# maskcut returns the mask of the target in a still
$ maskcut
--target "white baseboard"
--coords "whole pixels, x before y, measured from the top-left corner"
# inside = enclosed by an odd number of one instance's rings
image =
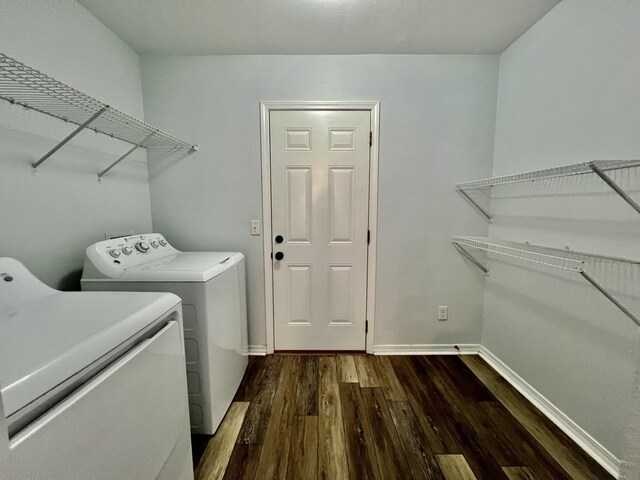
[[[577,444],[604,468],[616,478],[619,478],[621,462],[617,457],[610,452],[596,440],[539,392],[529,384],[497,357],[484,347],[480,346],[479,355],[484,360],[498,373]]]
[[[267,349],[266,345],[249,345],[248,348],[248,354],[251,356],[265,356],[267,353]]]
[[[454,355],[463,354],[478,354],[480,346],[479,344],[399,344],[395,345],[374,345],[374,355]]]

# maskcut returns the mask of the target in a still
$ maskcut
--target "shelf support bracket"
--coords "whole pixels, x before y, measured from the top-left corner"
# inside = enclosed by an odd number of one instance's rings
[[[135,145],[123,155],[103,170],[98,173],[98,182],[100,182],[103,176],[126,158],[132,153],[139,148],[143,146],[146,142],[150,138],[158,132],[154,131],[148,135],[139,143]]]
[[[87,127],[96,119],[111,107],[105,106],[98,111],[93,115],[86,121],[53,148],[37,161],[32,163],[32,167],[34,171],[46,160],[79,133]]]
[[[597,282],[588,274],[580,269],[579,274],[584,278],[601,293],[617,307],[627,316],[639,326],[640,326],[640,319],[636,316],[623,305],[615,298],[603,287]]]
[[[636,202],[615,182],[601,169],[597,165],[595,162],[589,162],[589,166],[593,172],[597,175],[626,202],[637,212],[640,213],[640,205]]]
[[[469,202],[477,209],[490,221],[492,220],[492,216],[484,209],[474,200],[462,189],[460,188],[456,188],[457,192],[462,196]]]
[[[459,252],[461,254],[475,265],[484,272],[485,276],[489,276],[489,270],[483,265],[474,257],[463,247],[455,241],[452,243]]]

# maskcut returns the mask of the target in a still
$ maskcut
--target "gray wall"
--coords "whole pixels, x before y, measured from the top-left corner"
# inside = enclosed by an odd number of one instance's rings
[[[494,175],[501,175],[599,159],[640,159],[640,28],[639,2],[603,2],[599,0],[564,0],[501,55],[495,142]],[[512,261],[491,261],[491,277],[487,280],[482,344],[486,347],[614,454],[621,455],[638,343],[638,328],[575,273],[553,271]],[[639,259],[640,217],[593,175],[546,181],[534,188],[529,184],[496,190],[492,206],[496,220],[489,230],[492,236],[514,240]],[[639,269],[594,262],[585,268],[639,313],[638,293],[640,277]],[[640,201],[640,170],[616,172],[613,176]]]
[[[375,344],[478,343],[480,336],[484,278],[471,271],[450,245],[451,233],[487,233],[487,224],[454,193],[453,184],[462,178],[487,176],[491,173],[498,63],[498,56],[412,56],[226,56],[192,57],[160,56],[142,57],[142,74],[146,120],[164,125],[171,131],[200,144],[201,151],[179,162],[150,162],[150,180],[154,229],[166,235],[178,248],[188,250],[239,250],[247,254],[250,331],[250,344],[265,345],[265,331],[262,238],[249,236],[249,220],[261,218],[261,176],[259,102],[279,100],[376,100],[381,102],[378,254]],[[436,321],[437,306],[447,304],[450,308],[449,322]]]
[[[30,165],[75,128],[61,121],[0,100],[0,256],[11,256],[21,261],[36,275],[51,286],[68,289],[79,289],[79,271],[82,267],[85,248],[91,243],[104,238],[104,232],[125,230],[146,231],[152,229],[145,152],[138,152],[110,174],[101,185],[96,182],[96,173],[127,150],[130,145],[92,132],[83,132],[43,164],[36,175],[31,174]],[[4,0],[0,2],[0,50],[22,62],[128,113],[140,118],[143,114],[138,55],[74,0],[61,0],[55,2]]]

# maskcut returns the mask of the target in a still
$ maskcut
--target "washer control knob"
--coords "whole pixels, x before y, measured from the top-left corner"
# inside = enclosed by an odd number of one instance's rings
[[[122,253],[124,253],[126,255],[130,255],[132,252],[133,251],[131,247],[126,246],[122,248]]]
[[[167,245],[167,244],[166,240],[162,239],[159,242],[162,247],[163,245],[163,247]]]
[[[118,258],[121,254],[119,250],[115,249],[112,249],[108,251],[110,255],[114,258]]]
[[[158,242],[154,240],[155,241],[151,241],[150,243],[153,248],[158,248],[159,244]]]
[[[146,242],[143,241],[136,243],[135,247],[136,249],[137,250],[142,253],[147,253],[149,250],[149,244]]]

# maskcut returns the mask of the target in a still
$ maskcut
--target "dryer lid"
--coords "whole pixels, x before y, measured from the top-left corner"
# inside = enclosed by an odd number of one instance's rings
[[[112,350],[179,305],[180,298],[172,294],[160,293],[104,292],[60,292],[45,285],[35,277],[18,261],[8,258],[0,258],[0,371],[0,381],[6,417],[24,407],[108,353]]]

